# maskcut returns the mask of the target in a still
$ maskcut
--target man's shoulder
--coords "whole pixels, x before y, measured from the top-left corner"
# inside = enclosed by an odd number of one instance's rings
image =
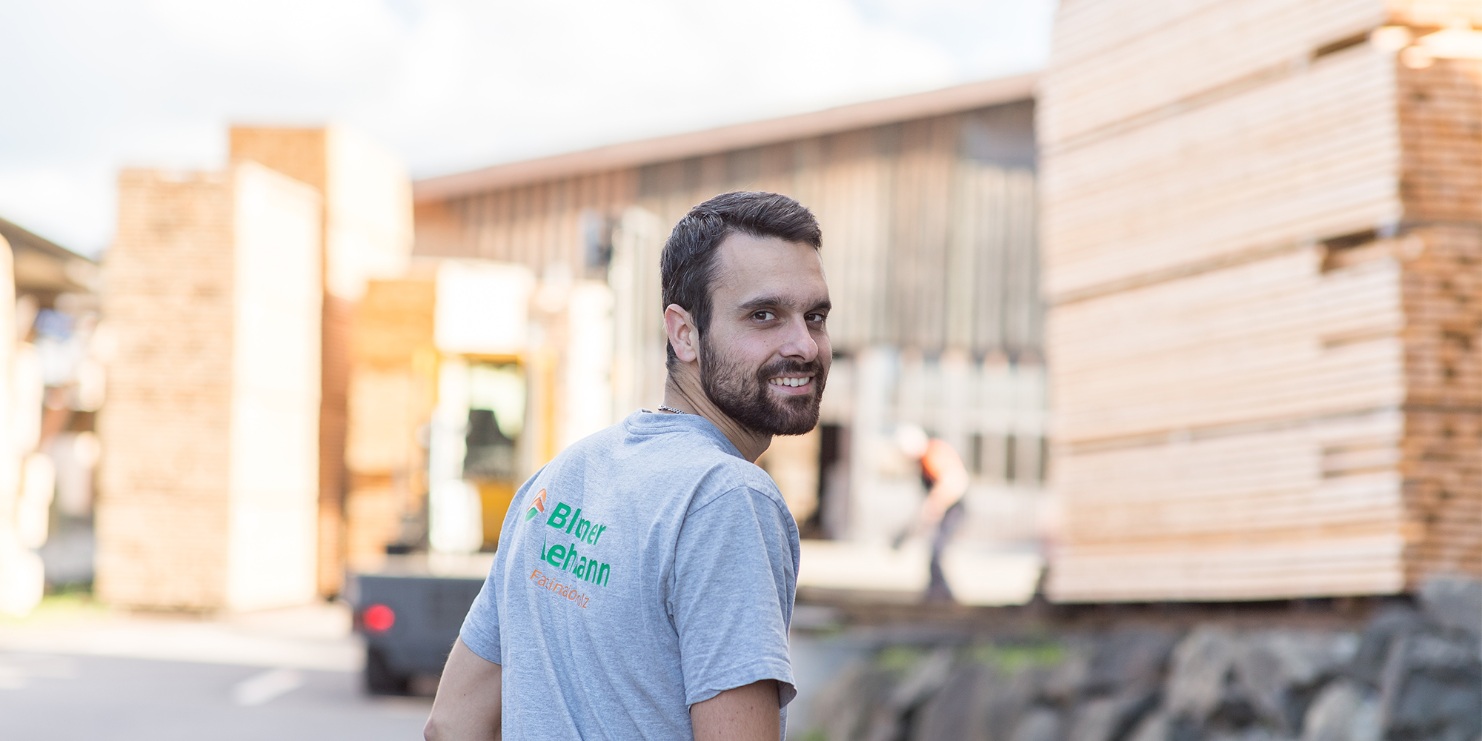
[[[785,503],[775,482],[765,470],[744,459],[731,456],[715,456],[696,463],[702,463],[704,468],[691,509],[697,509],[710,504],[722,497],[733,496],[751,496],[769,500],[776,506],[785,507]]]

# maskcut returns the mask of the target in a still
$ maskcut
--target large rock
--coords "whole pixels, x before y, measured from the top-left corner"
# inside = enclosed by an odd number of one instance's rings
[[[1376,696],[1362,685],[1349,680],[1339,680],[1329,684],[1322,689],[1309,708],[1304,719],[1302,741],[1379,741],[1382,736],[1378,701]]]
[[[1141,688],[1133,686],[1117,696],[1097,698],[1084,703],[1074,714],[1068,737],[1069,741],[1116,741],[1125,737],[1157,705],[1159,697],[1157,689],[1152,687]]]
[[[1463,684],[1450,682],[1428,672],[1416,672],[1408,675],[1388,718],[1388,738],[1421,741],[1470,741],[1482,733],[1482,683]]]
[[[1326,633],[1280,630],[1249,635],[1235,661],[1235,670],[1243,697],[1247,698],[1263,724],[1289,734],[1299,733],[1309,705],[1324,683],[1343,672],[1356,655],[1359,642],[1357,636],[1343,633]]]
[[[1350,676],[1374,688],[1381,686],[1385,669],[1395,644],[1410,635],[1425,630],[1425,622],[1420,614],[1408,606],[1392,605],[1381,610],[1370,621],[1361,635],[1358,648],[1349,670]]]
[[[1206,626],[1194,630],[1178,644],[1173,653],[1164,706],[1174,718],[1186,718],[1201,726],[1216,716],[1236,716],[1253,713],[1247,701],[1231,695],[1235,666],[1242,648],[1238,636],[1224,628]],[[1229,724],[1238,725],[1241,718],[1229,719]]]
[[[1009,737],[1009,741],[1061,741],[1064,737],[1063,722],[1058,713],[1048,708],[1039,707],[1033,709],[1021,718],[1015,726],[1012,733]]]
[[[1293,741],[1291,738],[1270,730],[1262,728],[1249,728],[1241,730],[1216,732],[1206,737],[1207,741]]]
[[[872,723],[879,722],[876,711],[886,706],[886,700],[898,681],[896,673],[880,667],[868,659],[860,659],[850,664],[819,693],[811,709],[812,728],[807,730],[819,733],[829,741],[852,741],[868,737]]]
[[[1086,690],[1092,693],[1105,694],[1121,692],[1130,686],[1146,688],[1159,686],[1165,677],[1170,657],[1179,638],[1178,634],[1171,630],[1148,627],[1137,627],[1115,631],[1101,639],[1091,657],[1086,676]]]
[[[1173,724],[1169,715],[1164,712],[1155,712],[1146,716],[1134,729],[1126,741],[1173,741]]]
[[[914,716],[909,737],[915,741],[931,741],[935,739],[960,739],[964,741],[999,741],[989,722],[989,707],[1013,686],[988,667],[974,663],[966,663],[953,670],[944,683],[921,707]]]
[[[1065,654],[1060,662],[1048,670],[1040,689],[1039,700],[1049,705],[1064,710],[1076,704],[1089,689],[1091,682],[1091,669],[1096,648],[1095,644],[1072,640],[1064,645]]]
[[[908,735],[911,725],[921,706],[946,683],[955,662],[955,651],[949,647],[938,647],[917,660],[898,677],[894,686],[883,700],[871,709],[867,734],[861,737],[870,741],[895,741]]]
[[[1431,578],[1421,586],[1419,597],[1423,612],[1430,621],[1448,630],[1482,636],[1482,581],[1456,576]]]

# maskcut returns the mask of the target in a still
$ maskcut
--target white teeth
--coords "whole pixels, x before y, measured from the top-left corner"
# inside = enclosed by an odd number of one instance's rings
[[[777,385],[782,385],[792,387],[799,387],[807,384],[810,378],[780,378],[773,378],[770,382]]]

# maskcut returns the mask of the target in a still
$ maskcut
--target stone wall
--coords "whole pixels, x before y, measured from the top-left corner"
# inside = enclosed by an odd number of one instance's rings
[[[1440,579],[1427,585],[1417,600],[1373,601],[1360,617],[1319,619],[1299,611],[1242,612],[1243,619],[1219,619],[1213,609],[1197,620],[1161,619],[1155,614],[1066,627],[1052,619],[1031,621],[992,636],[879,643],[821,688],[806,711],[807,728],[792,728],[791,737],[804,740],[1121,741],[1482,741],[1482,583]]]

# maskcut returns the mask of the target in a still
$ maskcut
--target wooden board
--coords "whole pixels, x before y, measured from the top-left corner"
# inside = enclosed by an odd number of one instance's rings
[[[1378,227],[1395,221],[1401,213],[1400,185],[1394,176],[1401,152],[1395,116],[1379,113],[1393,108],[1395,92],[1394,61],[1363,47],[1327,57],[1303,72],[1210,104],[1044,160],[1042,169],[1045,222],[1043,246],[1047,297],[1051,302],[1214,266],[1261,250]]]
[[[1363,37],[1386,20],[1383,0],[1248,0],[1236,3],[1187,0],[1180,2],[1062,2],[1040,109],[1039,129],[1047,152],[1056,153],[1112,134],[1121,126],[1144,125],[1151,118],[1185,116],[1190,106],[1229,94],[1235,87],[1261,84],[1263,77],[1284,76],[1330,45]],[[1158,13],[1152,6],[1165,5]]]
[[[1174,432],[1186,429],[1296,418],[1400,404],[1404,388],[1400,333],[1402,326],[1398,262],[1387,257],[1341,270],[1322,271],[1322,250],[1299,250],[1243,265],[1057,307],[1050,328],[1048,346],[1056,411],[1056,438],[1062,443]]]

